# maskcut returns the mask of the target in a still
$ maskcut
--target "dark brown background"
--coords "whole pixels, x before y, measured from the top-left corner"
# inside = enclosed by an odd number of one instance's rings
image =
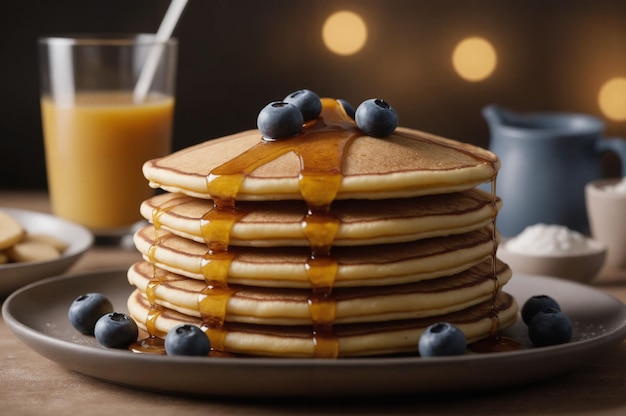
[[[542,110],[579,111],[601,116],[596,99],[599,88],[609,78],[626,75],[626,1],[461,0],[309,0],[191,0],[175,33],[180,43],[174,146],[175,150],[203,140],[255,127],[257,113],[267,102],[281,98],[296,88],[310,88],[320,95],[349,99],[355,106],[366,98],[383,97],[399,112],[400,124],[488,147],[488,132],[479,110],[488,103],[498,103],[519,111]],[[155,32],[170,0],[5,0],[0,11],[0,94],[0,189],[46,188],[38,93],[36,39],[43,35],[72,32]],[[362,14],[369,27],[369,42],[360,54],[340,58],[327,51],[321,41],[321,26],[328,15],[343,8]],[[497,70],[489,80],[473,84],[459,79],[449,63],[452,50],[460,40],[476,34],[491,40],[500,55]],[[608,122],[607,134],[626,136],[626,122]]]

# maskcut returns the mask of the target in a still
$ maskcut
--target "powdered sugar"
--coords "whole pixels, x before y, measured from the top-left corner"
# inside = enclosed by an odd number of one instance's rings
[[[593,250],[588,239],[583,234],[560,225],[552,225],[539,223],[525,228],[523,232],[505,243],[505,247],[508,251],[526,254],[546,255],[573,254],[587,253]]]

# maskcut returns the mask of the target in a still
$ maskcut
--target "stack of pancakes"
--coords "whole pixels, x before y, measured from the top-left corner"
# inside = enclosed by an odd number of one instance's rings
[[[362,133],[336,100],[324,98],[321,117],[305,124],[300,135],[279,141],[264,141],[257,129],[211,140],[146,163],[143,171],[151,186],[167,191],[142,203],[141,214],[152,224],[138,231],[133,241],[145,260],[132,266],[127,276],[136,289],[127,301],[130,314],[153,339],[162,339],[170,328],[188,322],[205,329],[215,350],[244,355],[288,357],[344,357],[416,352],[420,334],[430,324],[442,321],[453,323],[464,332],[469,343],[495,335],[498,329],[514,323],[518,308],[513,298],[501,290],[511,276],[510,268],[495,258],[498,236],[494,226],[500,200],[493,195],[476,189],[476,185],[494,180],[500,163],[494,154],[470,145],[403,128],[384,138],[373,138]]]

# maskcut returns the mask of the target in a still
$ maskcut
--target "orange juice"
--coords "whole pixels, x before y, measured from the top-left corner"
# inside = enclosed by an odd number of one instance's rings
[[[170,151],[174,98],[161,95],[151,95],[141,104],[133,103],[131,92],[101,92],[95,93],[77,93],[73,104],[61,105],[54,102],[48,97],[43,97],[41,103],[49,190],[53,212],[57,215],[89,227],[96,232],[128,227],[140,219],[139,204],[153,193],[141,171],[142,165],[146,160],[166,155]]]

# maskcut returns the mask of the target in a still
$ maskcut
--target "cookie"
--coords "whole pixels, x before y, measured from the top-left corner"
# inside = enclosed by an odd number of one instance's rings
[[[25,239],[7,249],[7,253],[10,259],[14,262],[19,262],[42,261],[51,260],[61,256],[61,252],[49,243],[36,240],[31,240],[28,235]]]
[[[19,242],[24,237],[25,231],[21,224],[16,220],[12,217],[4,212],[0,211],[0,250],[6,249],[14,245]]]
[[[60,253],[62,253],[66,250],[69,245],[68,243],[60,239],[50,235],[37,233],[35,234],[28,234],[26,238],[30,241],[34,241],[44,243],[53,247]]]

